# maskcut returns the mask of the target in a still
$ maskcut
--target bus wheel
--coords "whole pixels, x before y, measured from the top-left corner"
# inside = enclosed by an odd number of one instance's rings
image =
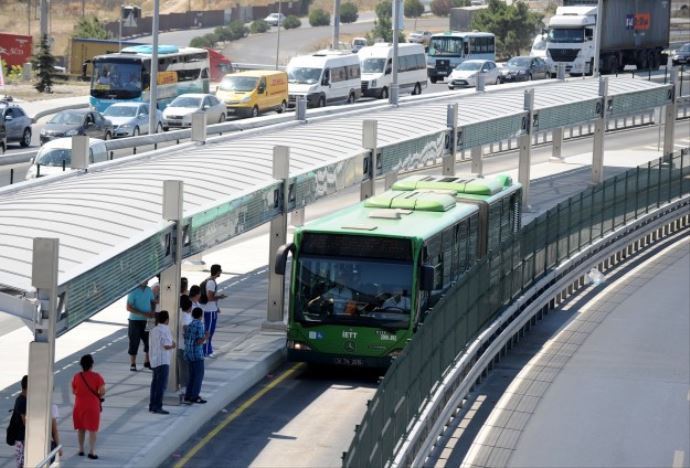
[[[283,100],[279,107],[276,110],[277,113],[282,113],[286,110],[287,106],[286,101]]]
[[[251,113],[251,117],[258,117],[259,115],[259,111],[258,106],[254,106],[252,109]]]
[[[385,86],[381,91],[380,96],[381,99],[387,99],[389,95],[388,94],[388,90]]]

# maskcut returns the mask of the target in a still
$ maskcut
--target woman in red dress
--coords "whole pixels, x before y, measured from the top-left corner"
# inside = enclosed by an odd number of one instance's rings
[[[101,375],[92,371],[94,360],[90,353],[81,357],[80,364],[84,372],[76,373],[72,380],[72,390],[75,397],[75,402],[73,414],[74,429],[78,431],[79,456],[84,456],[84,449],[85,435],[88,430],[89,433],[89,440],[90,450],[88,456],[91,459],[99,459],[95,453],[96,437],[99,429],[100,417],[101,399],[105,394],[105,382]]]

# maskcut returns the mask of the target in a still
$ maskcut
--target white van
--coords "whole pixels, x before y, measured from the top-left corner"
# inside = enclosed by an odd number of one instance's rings
[[[332,50],[322,50],[311,55],[299,56],[291,59],[287,67],[288,81],[289,107],[295,105],[297,96],[306,96],[308,107],[322,107],[328,104],[343,102],[348,103],[354,103],[361,95],[360,63],[358,55],[348,51]]]
[[[360,59],[362,74],[362,95],[386,99],[389,95],[392,82],[392,68],[393,46],[389,43],[378,43],[372,46],[364,47],[357,53]],[[423,88],[427,86],[427,75],[425,51],[423,45],[415,43],[400,43],[398,47],[398,82],[400,91],[410,91],[412,95],[421,94]]]

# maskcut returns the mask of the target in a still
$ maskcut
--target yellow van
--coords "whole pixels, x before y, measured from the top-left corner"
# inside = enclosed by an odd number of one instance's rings
[[[287,74],[283,71],[261,70],[253,70],[225,75],[218,88],[216,94],[218,99],[225,103],[229,115],[235,114],[247,117],[256,117],[262,112],[275,109],[279,114],[287,108],[288,88]]]

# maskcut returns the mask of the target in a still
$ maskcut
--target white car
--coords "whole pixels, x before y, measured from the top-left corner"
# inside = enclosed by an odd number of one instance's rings
[[[352,53],[357,53],[359,50],[368,45],[368,40],[364,37],[354,37],[351,43],[351,47]]]
[[[448,88],[452,90],[457,87],[471,87],[476,86],[477,80],[477,76],[481,73],[485,78],[485,85],[499,83],[500,72],[494,61],[485,60],[466,60],[459,65],[453,70],[448,79]]]
[[[408,42],[412,42],[417,43],[428,45],[432,37],[433,33],[429,31],[414,31],[409,34],[408,38]]]
[[[278,26],[278,25],[283,23],[286,17],[281,13],[271,13],[263,20],[266,22],[270,25],[273,26]]]
[[[136,136],[149,133],[149,107],[148,103],[140,102],[124,102],[111,104],[102,115],[112,122],[113,126],[113,137],[125,137]],[[157,110],[157,132],[162,131],[162,113]]]
[[[162,114],[163,128],[166,132],[169,128],[184,128],[191,127],[192,119],[192,113],[199,111],[205,112],[207,116],[207,124],[219,123],[225,121],[226,117],[226,105],[215,96],[210,94],[192,93],[181,95],[174,99],[165,109]]]
[[[72,138],[68,137],[66,138],[60,138],[49,141],[41,147],[35,157],[31,160],[31,165],[25,177],[26,181],[34,178],[58,174],[71,170]],[[107,149],[104,141],[96,138],[89,138],[89,164],[103,162],[108,160]]]

